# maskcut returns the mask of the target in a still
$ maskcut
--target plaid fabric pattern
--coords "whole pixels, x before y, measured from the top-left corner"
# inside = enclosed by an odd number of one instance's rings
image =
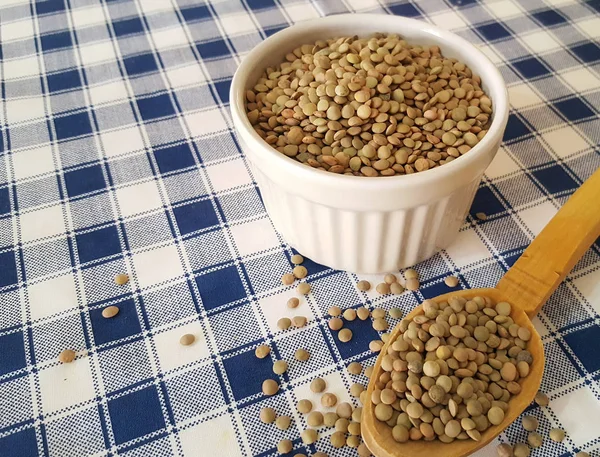
[[[341,345],[325,323],[329,305],[412,309],[421,300],[447,291],[442,278],[455,273],[464,287],[493,286],[570,194],[600,166],[600,3],[596,0],[430,0],[397,2],[380,0],[135,0],[4,0],[0,6],[0,265],[0,456],[274,456],[279,439],[292,438],[296,453],[326,452],[332,456],[354,455],[353,449],[333,450],[325,432],[316,444],[304,448],[298,434],[307,424],[294,408],[298,398],[316,399],[307,386],[315,375],[326,377],[332,392],[349,402],[348,387],[367,378],[350,376],[343,368],[351,361],[374,363],[367,343],[378,336],[368,323],[352,321],[353,342]],[[289,24],[347,11],[381,12],[419,18],[452,30],[476,44],[496,63],[508,84],[512,109],[503,145],[480,187],[471,212],[454,245],[417,267],[422,279],[422,290],[389,298],[355,291],[356,276],[306,262],[313,291],[294,312],[284,307],[293,290],[280,284],[281,275],[290,270],[291,249],[274,230],[235,137],[228,112],[228,88],[237,64],[254,45]],[[581,450],[600,456],[600,286],[600,244],[596,242],[534,320],[544,342],[547,362],[542,388],[551,398],[550,408],[529,407],[545,436],[552,427],[563,427],[568,434],[564,443],[546,443],[535,455],[570,455]],[[263,379],[273,378],[272,361],[281,358],[291,361],[278,395],[267,398],[260,392]],[[282,431],[258,421],[258,411],[267,405],[292,418],[290,430]],[[309,317],[306,328],[280,331],[276,319],[299,314]],[[499,440],[514,443],[526,439],[520,424],[513,424]],[[56,356],[65,347],[79,351],[75,363],[60,365]],[[272,358],[255,359],[254,347],[266,343],[272,347]],[[302,346],[312,354],[308,362],[293,362],[293,352]],[[101,309],[116,304],[121,312],[114,320],[103,319]],[[198,339],[192,347],[179,346],[179,336],[192,332]],[[130,284],[115,286],[114,274],[129,273]],[[485,222],[475,220],[477,211],[489,215]],[[494,455],[492,446],[477,455]]]

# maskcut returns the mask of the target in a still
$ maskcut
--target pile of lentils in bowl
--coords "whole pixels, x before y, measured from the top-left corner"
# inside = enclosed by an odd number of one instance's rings
[[[256,132],[270,145],[285,155],[314,168],[340,174],[374,177],[421,172],[447,163],[468,152],[485,136],[491,121],[492,103],[481,87],[481,80],[463,63],[453,58],[445,58],[437,46],[427,47],[409,44],[396,34],[376,34],[368,38],[342,37],[302,45],[285,56],[285,61],[274,67],[268,67],[252,89],[246,92],[247,115]]]
[[[494,303],[489,297],[475,297],[468,301],[461,297],[453,297],[447,302],[438,303],[427,299],[422,306],[424,314],[400,322],[401,336],[389,346],[381,361],[381,372],[369,401],[373,402],[376,419],[390,425],[392,437],[398,442],[413,440],[439,440],[445,443],[465,439],[480,440],[483,432],[493,425],[502,424],[511,397],[521,392],[520,380],[529,374],[533,358],[527,347],[531,334],[530,330],[515,323],[511,317],[511,305],[506,302]]]

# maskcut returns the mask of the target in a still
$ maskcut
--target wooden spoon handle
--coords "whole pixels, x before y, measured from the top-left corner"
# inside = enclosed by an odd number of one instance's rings
[[[600,235],[600,169],[598,169],[569,199],[551,220],[499,282],[497,287],[512,304],[521,308],[531,317],[535,315],[571,270],[575,264]]]

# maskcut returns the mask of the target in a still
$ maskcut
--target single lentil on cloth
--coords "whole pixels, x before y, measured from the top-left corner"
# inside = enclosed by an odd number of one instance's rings
[[[327,0],[170,1],[8,0],[0,2],[0,321],[0,455],[26,455],[72,457],[114,454],[164,457],[276,455],[280,439],[293,456],[334,457],[369,454],[364,445],[349,440],[361,413],[357,407],[333,448],[329,441],[338,417],[333,406],[326,413],[307,385],[320,375],[340,401],[357,406],[376,358],[368,343],[385,338],[371,326],[370,309],[386,308],[390,330],[425,297],[447,291],[442,279],[455,274],[462,289],[491,285],[565,200],[600,164],[597,49],[598,11],[593,1],[420,1],[338,2]],[[420,290],[394,295],[405,281],[399,271],[386,296],[374,291],[385,275],[361,277],[328,269],[307,258],[300,263],[295,251],[279,237],[268,218],[247,161],[229,122],[229,84],[240,59],[257,43],[289,23],[317,20],[319,16],[358,11],[408,15],[451,29],[489,54],[509,86],[510,117],[501,148],[487,172],[458,240],[445,251],[418,266]],[[593,385],[600,359],[591,341],[598,339],[598,289],[599,251],[595,245],[546,305],[536,325],[544,334],[547,366],[541,389],[545,394],[528,414],[552,419],[537,428],[545,442],[530,454],[550,457],[556,445],[566,454],[597,457],[600,432],[594,421],[580,421],[599,410],[600,398]],[[313,449],[302,444],[300,434],[306,425],[295,404],[307,395],[329,429],[321,431]],[[357,309],[357,320],[342,323],[354,333],[351,341],[343,344],[325,322],[330,306]],[[527,434],[518,419],[501,439],[528,456]],[[300,296],[292,270],[299,263],[308,269],[311,293]],[[307,316],[305,327],[278,330],[277,319]],[[276,379],[280,390],[270,398],[261,392],[266,378]],[[286,360],[290,369],[280,377],[271,370],[276,360]],[[551,428],[561,428],[568,436],[558,445],[549,436]],[[278,430],[274,420],[284,416],[294,418],[286,431]],[[272,424],[261,422],[261,409],[273,408]],[[345,372],[352,361],[363,365],[361,376]],[[107,320],[101,311],[112,305],[120,312]],[[181,335],[195,335],[192,346],[180,346]],[[311,354],[306,362],[294,358],[299,347]],[[530,358],[524,353],[516,368],[521,373]],[[356,285],[361,278],[371,283],[364,292]],[[289,287],[280,282],[284,273],[293,276]],[[291,297],[299,298],[296,308],[286,307]],[[68,349],[70,364],[58,359]],[[493,447],[474,456],[492,455]]]
[[[489,127],[493,103],[481,88],[481,80],[463,63],[452,58],[446,58],[437,46],[425,47],[407,42],[398,35],[376,34],[370,37],[340,37],[303,44],[285,56],[285,61],[274,67],[269,67],[245,97],[248,117],[256,132],[269,144],[283,154],[309,166],[322,170],[359,176],[389,176],[422,172],[449,162],[466,153],[484,137]],[[397,279],[389,274],[385,283],[392,284]]]

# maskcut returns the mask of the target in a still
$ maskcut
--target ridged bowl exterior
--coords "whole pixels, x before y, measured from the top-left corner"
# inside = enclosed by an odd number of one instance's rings
[[[437,250],[447,247],[454,239],[464,221],[484,172],[493,159],[499,147],[508,117],[508,99],[505,84],[495,66],[474,46],[456,35],[425,23],[403,17],[384,15],[353,14],[333,16],[295,25],[273,35],[254,48],[241,64],[233,79],[230,96],[232,118],[241,147],[250,162],[267,210],[275,226],[289,244],[313,260],[332,268],[360,273],[384,273],[411,266],[433,255]],[[493,101],[493,121],[487,135],[467,154],[443,166],[412,175],[371,178],[340,175],[312,169],[283,155],[265,143],[254,131],[247,118],[244,105],[245,91],[253,85],[265,67],[280,62],[286,52],[301,44],[330,36],[365,35],[375,32],[401,33],[406,39],[419,43],[439,45],[447,56],[456,57],[471,67],[482,79],[483,87]]]

